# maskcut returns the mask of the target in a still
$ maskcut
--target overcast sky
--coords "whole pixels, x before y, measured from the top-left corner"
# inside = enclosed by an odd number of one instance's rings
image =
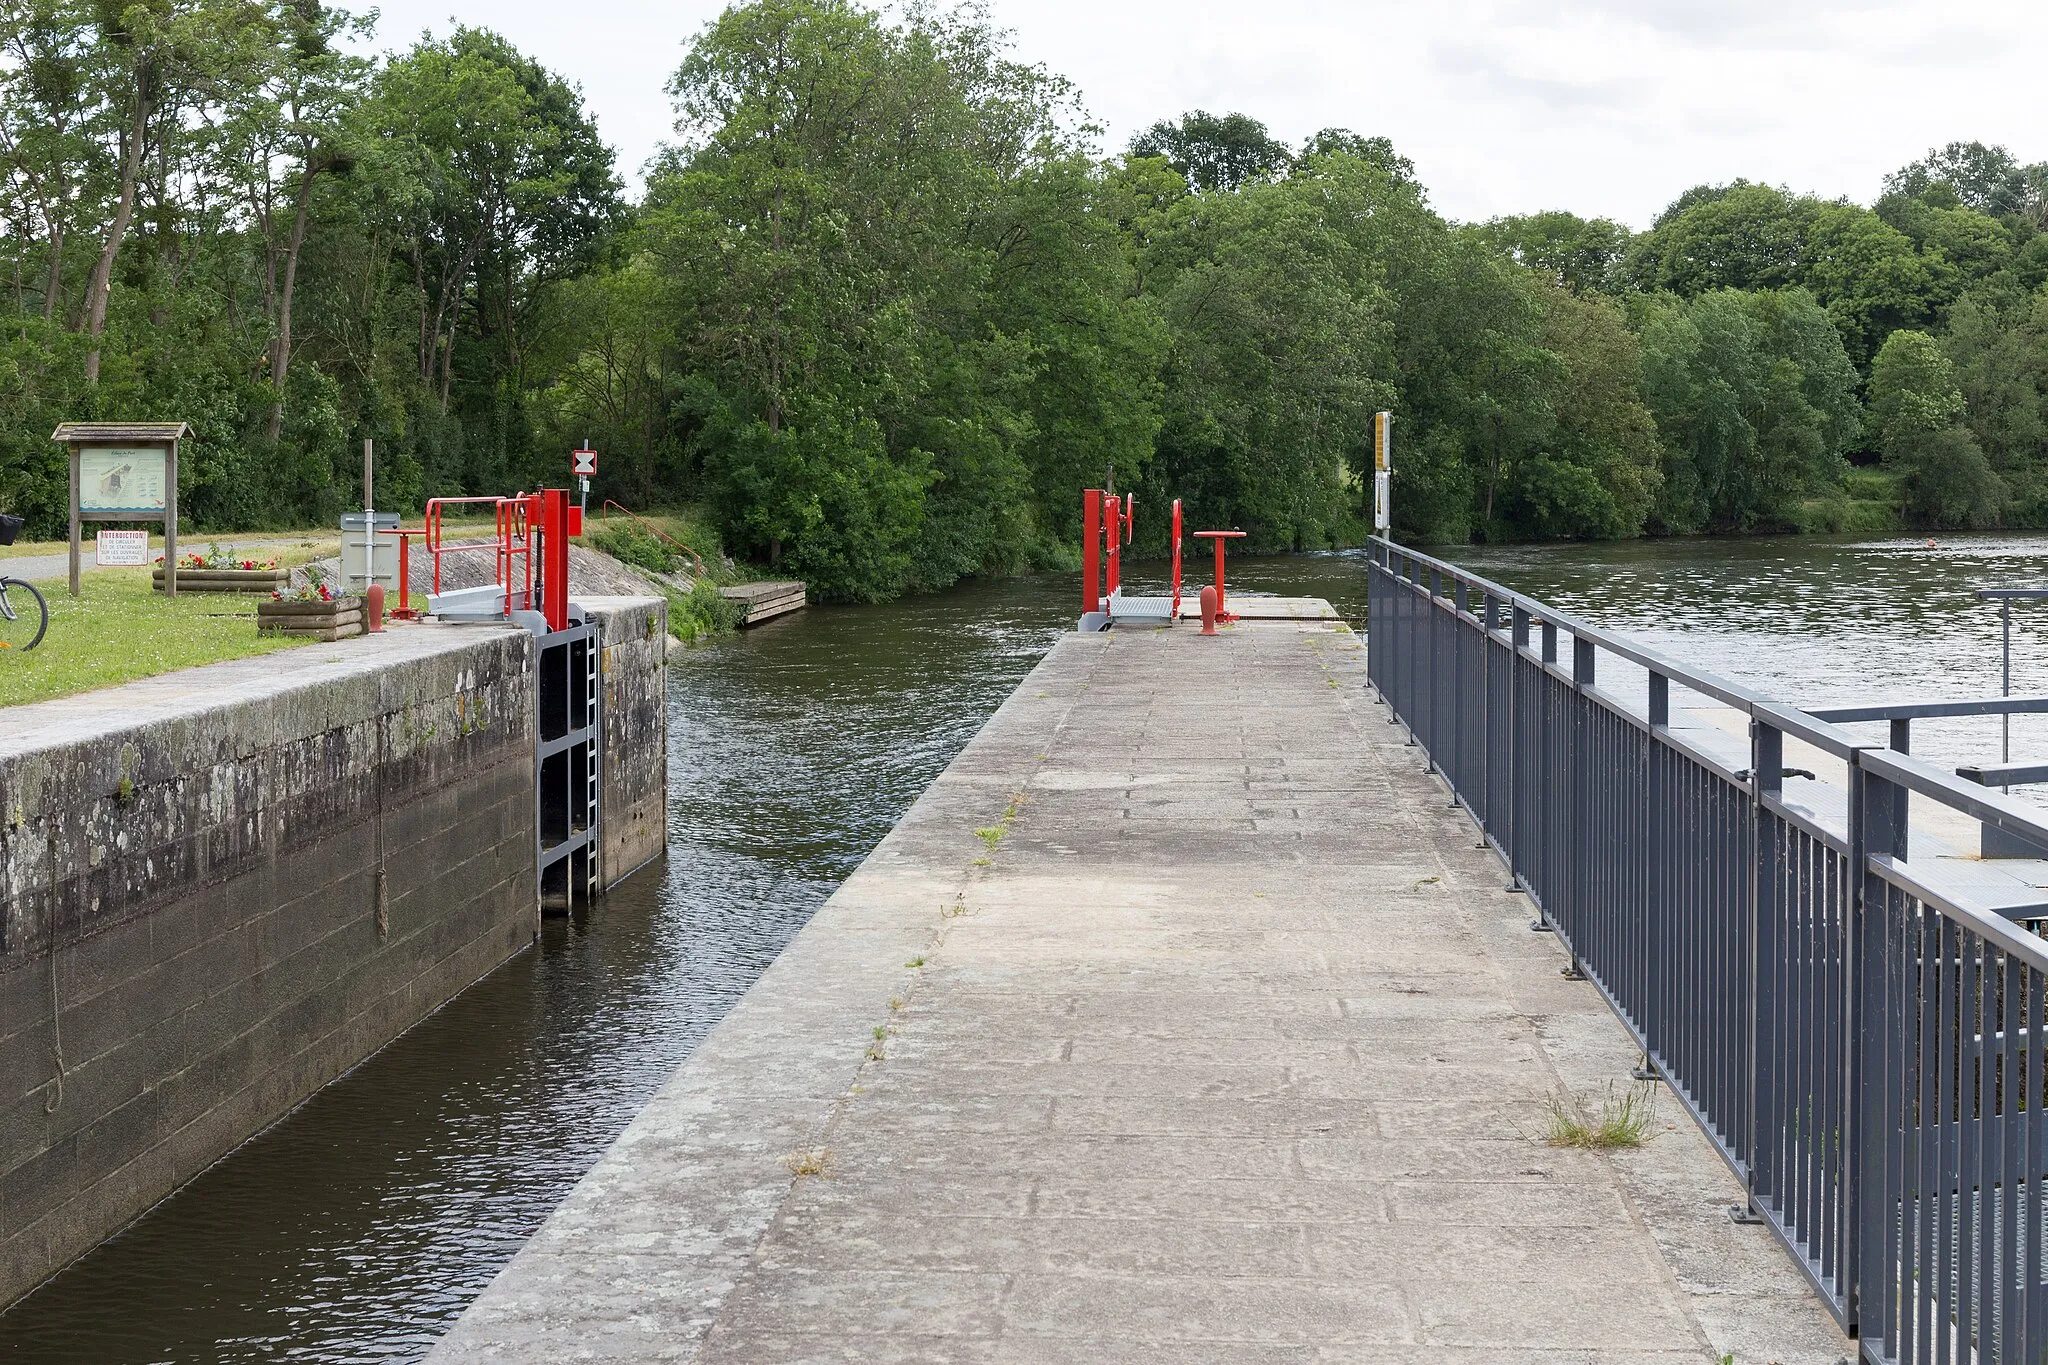
[[[2024,161],[2048,160],[2048,122],[2040,111],[2041,73],[2048,55],[2048,5],[2031,0],[1411,0],[989,0],[994,20],[1014,33],[1016,54],[1073,78],[1106,131],[1105,149],[1120,150],[1137,129],[1192,108],[1251,113],[1292,144],[1326,125],[1387,136],[1413,161],[1439,209],[1458,220],[1560,207],[1642,226],[1687,186],[1744,176],[1869,203],[1885,173],[1942,142],[1971,138],[2008,145]],[[493,27],[581,87],[628,180],[672,128],[664,84],[689,40],[723,5],[706,0],[383,0],[378,47],[407,46],[424,28],[445,33],[452,19]]]

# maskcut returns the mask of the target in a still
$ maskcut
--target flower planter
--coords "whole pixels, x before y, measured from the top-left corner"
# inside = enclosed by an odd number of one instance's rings
[[[311,638],[330,641],[364,633],[364,615],[362,598],[345,597],[327,601],[276,600],[258,603],[257,619],[260,632]]]
[[[205,569],[181,567],[177,575],[178,588],[182,592],[256,593],[267,595],[275,591],[285,590],[289,585],[290,571],[286,569]],[[153,586],[158,591],[164,591],[165,575],[162,565],[157,565],[152,574]]]

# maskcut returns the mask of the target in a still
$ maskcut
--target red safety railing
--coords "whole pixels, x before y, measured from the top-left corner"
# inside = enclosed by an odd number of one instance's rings
[[[1104,596],[1116,594],[1121,584],[1121,549],[1134,539],[1134,495],[1118,495],[1101,489],[1084,489],[1083,497],[1082,591],[1084,613],[1104,611]],[[1178,618],[1182,595],[1183,512],[1180,499],[1171,503],[1171,596],[1173,616]],[[1104,591],[1104,567],[1107,571],[1106,595]]]
[[[463,554],[492,554],[494,581],[503,588],[505,613],[529,609],[532,601],[534,524],[529,515],[530,496],[522,494],[513,497],[473,496],[429,499],[426,507],[424,542],[433,559],[432,592],[442,592],[442,569],[444,556]],[[495,536],[491,539],[448,542],[444,525],[445,509],[451,506],[491,504],[495,518]]]

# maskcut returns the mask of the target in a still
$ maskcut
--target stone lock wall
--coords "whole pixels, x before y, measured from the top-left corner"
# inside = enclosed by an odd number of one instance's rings
[[[578,597],[576,602],[601,623],[600,673],[602,692],[600,712],[603,727],[601,884],[609,887],[657,857],[666,847],[667,737],[668,702],[664,661],[668,649],[667,604],[663,599],[634,597]]]
[[[535,641],[520,629],[422,626],[182,673],[0,713],[0,1306],[13,1300],[532,941],[538,925],[534,832]]]

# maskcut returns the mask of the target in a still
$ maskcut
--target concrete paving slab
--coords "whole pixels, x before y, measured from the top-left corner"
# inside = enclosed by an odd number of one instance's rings
[[[1072,637],[1060,643],[675,1077],[430,1357],[436,1362],[565,1360],[1074,1362],[1654,1365],[1721,1360],[1831,1365],[1854,1351],[1767,1233],[1722,1216],[1739,1189],[1672,1096],[1662,1095],[1648,1144],[1618,1155],[1559,1150],[1542,1139],[1551,1100],[1626,1085],[1633,1051],[1590,984],[1562,980],[1555,940],[1526,931],[1529,908],[1365,687],[1356,637],[1309,612],[1299,622],[1241,623],[1213,640],[1181,628]]]

